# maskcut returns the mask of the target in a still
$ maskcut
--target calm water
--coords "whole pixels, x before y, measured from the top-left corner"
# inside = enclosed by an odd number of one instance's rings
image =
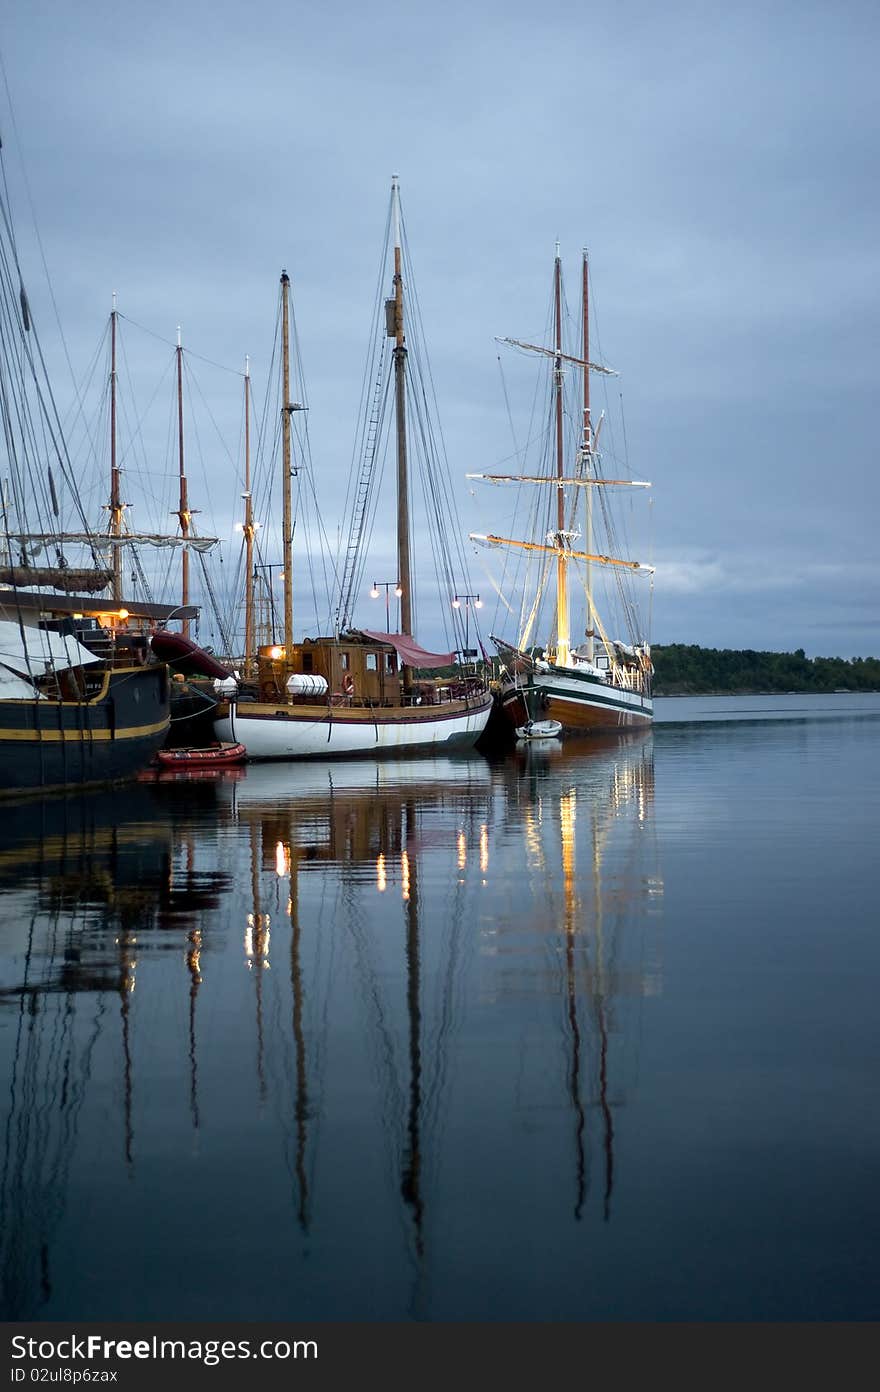
[[[475,758],[308,766],[257,766],[210,781],[141,782],[123,793],[7,807],[0,851],[0,1052],[4,1077],[1,1234],[4,1317],[32,1319],[329,1319],[394,1320],[877,1319],[880,1273],[878,929],[876,851],[880,789],[880,697],[665,700],[653,733],[635,742],[526,748],[500,764]]]

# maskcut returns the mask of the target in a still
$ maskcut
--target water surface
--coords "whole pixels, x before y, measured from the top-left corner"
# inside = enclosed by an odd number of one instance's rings
[[[107,793],[19,805],[0,842],[0,1054],[5,1077],[0,1270],[6,1319],[634,1320],[639,1319],[876,1319],[879,1132],[875,846],[880,798],[880,698],[703,698],[703,715],[681,697],[660,703],[654,733],[632,741],[532,745],[497,763],[481,758],[254,766],[198,781],[174,776]]]

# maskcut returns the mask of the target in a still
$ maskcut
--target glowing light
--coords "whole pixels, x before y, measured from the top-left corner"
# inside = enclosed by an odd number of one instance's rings
[[[452,600],[452,607],[458,609],[462,606],[457,596]]]
[[[524,833],[530,868],[539,869],[543,867],[544,859],[540,836],[540,826],[541,822],[539,801],[537,818],[531,808],[527,810],[524,822]]]
[[[399,585],[395,587],[394,592],[395,596],[399,598],[401,597],[403,592],[402,588]]]
[[[573,894],[574,884],[575,859],[576,792],[573,788],[570,792],[560,798],[560,826],[562,853],[563,882],[567,897]]]
[[[466,849],[466,840],[464,832],[460,831],[458,835],[457,847],[458,849],[458,867],[461,871],[465,869],[467,856]]]
[[[377,858],[376,870],[377,880],[377,891],[384,892],[386,888],[387,882],[385,862],[385,857],[383,853],[380,853]]]
[[[410,897],[410,871],[408,853],[403,851],[401,857],[402,885],[402,897],[404,901],[408,901]]]
[[[126,620],[129,616],[129,611],[124,608],[120,608],[118,612],[118,617],[122,620]]]
[[[291,864],[289,847],[285,847],[283,843],[279,841],[276,845],[275,862],[276,875],[280,878],[289,876]]]
[[[373,586],[370,591],[370,597],[374,598],[374,599],[379,597],[379,591],[377,586],[374,581]]]
[[[479,596],[477,596],[475,602],[474,607],[478,609],[483,607],[482,602]]]
[[[269,648],[268,655],[272,660],[277,660],[284,656],[284,648],[276,645]]]
[[[485,872],[488,868],[489,858],[488,833],[488,829],[487,825],[483,824],[480,829],[480,868],[481,872]]]

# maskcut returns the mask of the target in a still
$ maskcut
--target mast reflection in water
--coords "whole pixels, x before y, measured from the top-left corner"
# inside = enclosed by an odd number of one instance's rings
[[[289,1317],[394,1318],[491,1317],[492,1280],[518,1250],[538,1251],[590,1222],[611,1227],[622,1141],[616,1121],[638,1082],[639,1008],[661,985],[656,915],[663,896],[652,823],[653,757],[646,741],[545,749],[533,744],[496,767],[477,757],[250,767],[237,779],[156,785],[29,809],[0,859],[3,920],[2,1037],[12,1079],[3,1164],[3,1277],[7,1318]],[[544,1257],[521,1275],[523,1297],[548,1274]]]

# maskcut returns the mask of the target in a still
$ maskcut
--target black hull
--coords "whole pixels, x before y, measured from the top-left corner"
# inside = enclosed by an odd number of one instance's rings
[[[172,680],[171,689],[171,725],[166,744],[166,748],[200,747],[212,743],[214,739],[214,720],[218,701],[210,682],[190,680],[182,684]]]
[[[45,792],[125,780],[144,768],[166,739],[170,723],[168,674],[164,665],[107,671],[100,693],[88,701],[26,700],[0,699],[0,797],[31,792]]]

